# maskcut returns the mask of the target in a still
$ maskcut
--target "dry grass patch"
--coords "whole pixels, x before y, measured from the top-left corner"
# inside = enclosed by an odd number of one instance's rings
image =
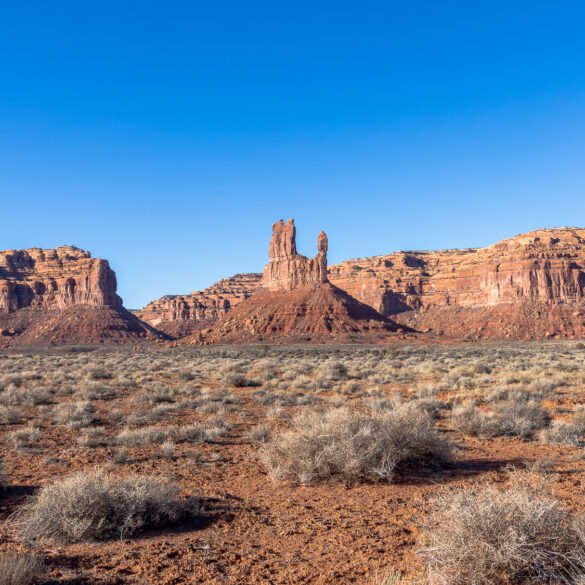
[[[2,553],[0,556],[0,585],[33,585],[39,581],[44,573],[45,565],[44,558],[39,556],[28,554]]]

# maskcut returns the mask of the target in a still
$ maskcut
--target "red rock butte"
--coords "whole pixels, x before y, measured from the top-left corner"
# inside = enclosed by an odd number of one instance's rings
[[[282,219],[272,225],[273,232],[269,246],[269,262],[264,269],[262,283],[263,287],[271,291],[288,290],[293,290],[297,287],[313,283],[322,283],[327,282],[327,256],[328,242],[327,237],[323,231],[318,235],[318,253],[312,260],[296,252],[296,230],[293,219],[289,219],[286,224]]]
[[[327,256],[328,242],[324,231],[319,234],[317,242],[318,254],[310,259],[298,253],[296,247],[296,230],[293,219],[289,219],[286,223],[282,220],[275,223],[269,246],[269,262],[264,269],[261,286],[253,295],[239,303],[209,328],[186,340],[186,343],[209,343],[267,341],[287,342],[313,340],[348,340],[358,336],[383,337],[391,333],[407,331],[408,327],[398,325],[369,306],[358,301],[329,282],[327,278]]]
[[[46,250],[38,248],[0,251],[0,346],[19,344],[31,345],[53,343],[93,343],[103,341],[139,339],[161,339],[166,337],[124,309],[121,298],[116,294],[116,276],[106,260],[92,258],[90,253],[72,246],[65,246]]]

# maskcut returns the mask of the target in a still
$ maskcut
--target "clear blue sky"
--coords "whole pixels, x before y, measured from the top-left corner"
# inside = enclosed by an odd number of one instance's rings
[[[111,261],[126,305],[134,309],[163,294],[191,292],[237,272],[260,271],[265,263],[272,221],[295,217],[300,253],[315,254],[317,233],[324,228],[329,235],[330,264],[352,257],[389,253],[396,250],[481,246],[539,227],[585,224],[585,2],[521,1],[276,1],[64,2],[3,2],[0,14],[0,249],[74,244]]]

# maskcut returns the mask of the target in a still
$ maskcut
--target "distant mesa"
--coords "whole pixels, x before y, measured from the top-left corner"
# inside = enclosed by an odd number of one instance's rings
[[[106,260],[91,257],[90,253],[70,245],[48,250],[38,248],[0,251],[0,346],[92,343],[179,339],[187,343],[234,343],[246,341],[334,341],[382,338],[414,332],[429,339],[514,339],[585,338],[585,228],[545,228],[507,239],[485,248],[429,251],[406,251],[345,261],[333,266],[327,266],[328,240],[323,231],[317,237],[317,254],[310,259],[296,251],[296,228],[293,219],[274,223],[268,249],[269,260],[262,273],[236,274],[200,291],[184,295],[168,295],[154,301],[138,312],[127,312],[116,292],[116,276]]]
[[[585,338],[585,228],[551,228],[538,230],[507,239],[486,248],[427,251],[402,251],[384,255],[348,260],[327,268],[326,277],[329,282],[382,315],[433,337],[459,339],[543,339],[561,337]],[[139,315],[150,323],[170,331],[189,327],[191,331],[205,329],[234,310],[240,303],[262,291],[294,290],[296,285],[323,282],[323,268],[326,264],[327,242],[324,232],[319,236],[318,255],[310,260],[297,253],[294,222],[279,222],[274,224],[269,253],[269,262],[263,274],[241,274],[225,279],[203,291],[180,297],[165,297],[148,305]]]
[[[90,253],[72,246],[65,246],[54,249],[33,249],[0,251],[0,346],[20,344],[27,345],[58,343],[87,343],[147,339],[162,339],[166,337],[124,309],[121,298],[116,294],[117,283],[115,274],[106,260],[93,258]]]
[[[184,295],[167,295],[153,301],[142,309],[134,312],[137,317],[161,331],[175,338],[185,337],[210,326],[216,321],[227,314],[230,310],[249,297],[261,288],[262,274],[256,273],[244,273],[225,278],[203,290]]]

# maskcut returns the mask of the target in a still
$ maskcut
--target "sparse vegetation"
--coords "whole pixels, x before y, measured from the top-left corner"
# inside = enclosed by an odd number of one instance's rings
[[[39,582],[44,573],[45,565],[44,558],[41,556],[23,553],[0,553],[0,585],[34,585]]]
[[[330,579],[344,584],[349,573],[356,580],[356,561],[347,553],[355,545],[360,565],[367,569],[366,583],[427,583],[413,576],[424,572],[414,522],[428,520],[428,536],[440,508],[422,506],[428,495],[461,490],[474,494],[487,484],[498,495],[520,486],[504,484],[503,470],[513,464],[534,482],[547,482],[536,495],[546,497],[565,513],[573,535],[585,502],[583,495],[585,415],[582,392],[585,382],[585,353],[571,341],[546,343],[425,346],[325,346],[235,347],[151,348],[147,351],[110,350],[0,355],[0,431],[6,492],[1,493],[3,550],[28,546],[13,539],[27,527],[39,555],[47,554],[47,566],[40,583],[68,580],[62,559],[70,556],[66,548],[56,556],[54,540],[67,548],[67,543],[126,537],[156,528],[149,511],[124,521],[135,500],[133,495],[123,507],[121,482],[142,476],[141,490],[163,477],[177,478],[185,495],[193,491],[210,497],[210,527],[197,532],[186,522],[187,536],[153,532],[144,540],[92,548],[91,561],[101,568],[100,578],[123,583],[147,549],[157,567],[169,567],[179,580],[190,581],[193,570],[176,543],[193,542],[189,555],[204,581],[237,580],[237,570],[258,566],[258,580],[271,578],[282,584],[274,561],[293,554],[303,572],[310,554],[295,548],[305,529],[320,549],[319,563]],[[64,490],[61,481],[91,477],[97,467],[114,487],[107,498],[94,486]],[[248,526],[262,551],[261,563],[237,531],[217,548],[214,521],[221,517],[219,531]],[[31,523],[30,507],[51,488],[42,501],[55,501]],[[549,576],[554,585],[577,581],[557,567]],[[450,573],[436,565],[429,585],[451,579]],[[521,567],[510,582],[536,584]],[[191,506],[176,490],[160,500]],[[176,522],[168,515],[161,525],[181,523],[191,514],[179,511]],[[267,549],[265,539],[277,529],[280,538]],[[118,559],[121,573],[109,568],[109,554]],[[84,547],[78,547],[75,562],[84,567]],[[495,499],[491,506],[500,510],[499,531],[506,518]],[[91,571],[82,576],[89,585],[98,583]],[[94,519],[103,517],[104,534],[94,527]],[[322,547],[320,536],[343,546]],[[396,569],[381,576],[386,562]],[[267,472],[279,482],[267,483]],[[35,489],[29,502],[24,494]]]
[[[26,540],[64,543],[87,542],[126,537],[145,530],[176,524],[197,513],[197,509],[192,500],[179,499],[179,488],[174,484],[152,477],[133,475],[120,479],[101,471],[81,472],[42,487],[18,513],[18,522],[21,534]]]
[[[540,487],[518,482],[505,489],[489,484],[483,484],[472,490],[468,488],[449,488],[435,499],[421,544],[421,552],[427,561],[431,582],[458,585],[502,585],[512,583],[565,583],[580,575],[585,565],[585,552],[581,518],[575,519],[560,502],[545,494]]]

